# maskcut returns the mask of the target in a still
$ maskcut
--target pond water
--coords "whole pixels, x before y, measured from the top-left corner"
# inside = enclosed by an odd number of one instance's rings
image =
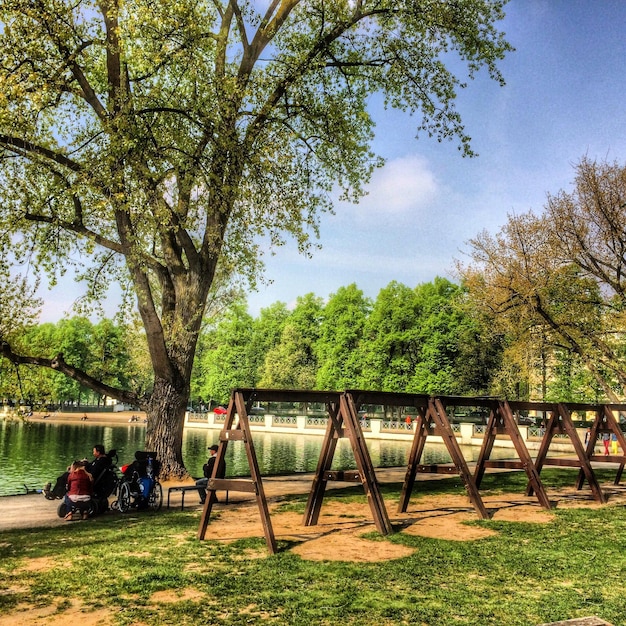
[[[0,496],[24,493],[25,487],[41,489],[46,482],[53,481],[73,459],[92,458],[93,444],[102,443],[107,450],[117,449],[120,465],[132,459],[135,451],[144,449],[145,425],[53,424],[0,420]],[[276,475],[315,471],[323,440],[322,436],[254,432],[254,444],[261,475]],[[193,476],[200,476],[207,457],[207,447],[218,442],[219,431],[189,428],[184,431],[183,456],[186,467]],[[411,444],[403,441],[366,440],[374,467],[406,466]],[[249,467],[243,442],[231,441],[226,451],[227,476],[250,476]],[[338,442],[332,469],[345,470],[357,468],[347,438]],[[426,443],[422,463],[447,463],[451,460],[444,445]],[[480,448],[462,445],[463,454],[468,461],[476,460]],[[505,458],[511,455],[511,450],[494,449],[491,458]]]

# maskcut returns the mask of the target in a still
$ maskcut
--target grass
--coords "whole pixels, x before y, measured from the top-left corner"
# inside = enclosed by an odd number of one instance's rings
[[[61,527],[0,533],[0,591],[0,616],[23,606],[51,606],[61,617],[77,599],[87,607],[105,610],[112,624],[208,624],[225,625],[254,624],[308,626],[316,625],[525,626],[594,614],[617,626],[626,625],[623,582],[626,569],[626,507],[609,505],[599,508],[555,509],[556,520],[548,524],[478,521],[472,523],[496,530],[498,535],[476,541],[460,542],[432,539],[400,533],[385,538],[371,532],[370,538],[406,545],[414,549],[411,556],[379,563],[319,562],[303,560],[288,549],[294,544],[279,541],[279,554],[268,556],[263,538],[228,543],[195,540],[199,519],[198,512],[166,511],[125,516],[114,515]],[[482,487],[482,493],[520,492],[526,482],[520,474],[487,474]],[[458,478],[420,482],[420,495],[462,493]],[[571,471],[548,469],[541,476],[548,488],[573,484]],[[281,504],[282,510],[304,511],[306,496],[290,498]],[[352,488],[342,493],[329,491],[329,498],[364,500],[363,494]],[[159,602],[157,592],[167,592],[178,601]],[[399,497],[399,486],[385,486],[386,495]]]

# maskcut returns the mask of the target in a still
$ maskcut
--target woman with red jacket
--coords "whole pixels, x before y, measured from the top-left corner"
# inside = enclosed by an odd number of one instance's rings
[[[78,502],[89,502],[93,494],[93,477],[85,470],[85,463],[81,461],[75,461],[72,465],[67,480],[67,492],[65,496],[65,500],[68,511],[64,519],[71,522],[73,510]],[[82,519],[88,519],[88,513],[85,508],[82,512]]]

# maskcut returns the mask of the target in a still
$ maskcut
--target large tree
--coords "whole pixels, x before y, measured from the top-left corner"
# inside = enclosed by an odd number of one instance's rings
[[[572,191],[550,195],[544,212],[538,216],[531,213],[510,216],[507,222],[495,236],[483,232],[470,241],[473,262],[461,269],[473,299],[494,315],[494,322],[511,340],[508,357],[517,360],[521,370],[542,369],[542,396],[548,392],[549,382],[546,372],[550,369],[565,371],[563,364],[570,362],[574,369],[582,363],[595,382],[587,385],[589,395],[596,396],[599,385],[608,399],[619,400],[626,388],[625,332],[626,282],[624,277],[626,241],[626,168],[617,164],[597,163],[584,158],[575,168],[576,174]]]
[[[362,291],[354,283],[345,287],[340,287],[335,294],[331,294],[323,310],[319,331],[319,338],[315,346],[318,368],[316,375],[316,388],[325,390],[357,388],[360,372],[358,350],[372,305],[370,299],[365,297]]]
[[[246,0],[2,0],[0,7],[0,198],[0,240],[9,263],[28,263],[29,272],[47,272],[53,279],[74,263],[91,299],[104,298],[107,280],[116,279],[133,293],[144,328],[154,374],[153,390],[145,394],[118,389],[65,362],[61,354],[51,360],[13,351],[8,337],[1,337],[3,355],[13,361],[53,367],[97,391],[140,406],[148,412],[147,445],[159,453],[165,474],[183,475],[182,432],[194,354],[207,299],[220,263],[223,273],[237,271],[254,281],[259,269],[259,245],[281,245],[287,232],[305,252],[321,211],[331,210],[331,191],[338,189],[344,198],[358,199],[374,167],[380,163],[370,149],[374,124],[367,110],[368,95],[381,91],[387,104],[423,116],[417,129],[441,139],[457,136],[464,153],[472,153],[454,101],[461,81],[444,63],[458,56],[470,77],[483,66],[496,81],[502,80],[496,64],[510,48],[497,28],[506,0],[269,0],[265,2]]]

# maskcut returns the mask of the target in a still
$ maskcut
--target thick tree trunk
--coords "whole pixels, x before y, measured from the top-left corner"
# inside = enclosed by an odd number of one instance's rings
[[[188,476],[182,457],[182,443],[184,423],[184,417],[189,395],[188,390],[178,390],[168,382],[157,378],[154,385],[154,390],[150,399],[147,411],[148,419],[146,437],[146,449],[155,452],[161,464],[161,479],[182,478]]]

